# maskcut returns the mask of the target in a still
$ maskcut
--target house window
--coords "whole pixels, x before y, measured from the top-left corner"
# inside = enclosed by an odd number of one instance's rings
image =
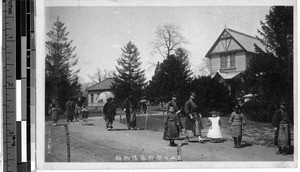
[[[224,69],[235,68],[235,54],[233,53],[229,54],[225,54],[221,55],[221,69]]]
[[[91,103],[94,103],[94,94],[91,94]]]

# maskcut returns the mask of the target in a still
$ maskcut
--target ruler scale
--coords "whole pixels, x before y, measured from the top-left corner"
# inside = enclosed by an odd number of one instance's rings
[[[31,171],[31,138],[31,115],[35,115],[35,103],[34,99],[35,93],[35,66],[34,18],[34,0],[2,0],[3,41],[2,49],[3,77],[3,169],[4,172],[16,172]]]
[[[16,159],[17,155],[16,136],[17,138],[16,121],[16,67],[16,29],[16,2],[12,0],[8,0],[3,2],[3,20],[3,42],[2,46],[3,60],[3,164],[4,172],[13,172],[17,171],[17,161]]]

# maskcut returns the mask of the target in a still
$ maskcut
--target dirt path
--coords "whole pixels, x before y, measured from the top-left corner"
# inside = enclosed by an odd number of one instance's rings
[[[107,131],[102,117],[92,117],[87,120],[90,125],[79,125],[74,122],[69,124],[71,151],[71,162],[105,162],[128,161],[176,161],[177,147],[170,147],[168,142],[162,139],[163,132],[156,132],[145,130],[127,130],[126,125],[119,123],[118,120],[114,122],[114,131]],[[277,149],[273,147],[267,147],[258,145],[248,146],[238,149],[233,148],[233,144],[231,140],[228,140],[222,143],[214,143],[206,142],[202,144],[197,142],[193,142],[186,144],[183,139],[175,142],[178,143],[182,143],[182,160],[185,161],[293,161],[293,155],[274,155]],[[45,144],[46,152],[46,162],[65,162],[67,161],[64,130],[64,126],[52,126],[50,122],[46,122],[46,139]],[[59,123],[65,123],[62,119]]]

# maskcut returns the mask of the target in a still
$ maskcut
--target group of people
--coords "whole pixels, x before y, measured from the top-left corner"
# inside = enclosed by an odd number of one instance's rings
[[[186,117],[185,120],[185,141],[190,143],[190,138],[197,138],[200,143],[203,143],[203,136],[201,132],[203,128],[201,118],[202,118],[201,114],[197,112],[197,106],[194,101],[196,94],[192,93],[189,100],[185,104],[184,108],[179,109],[176,102],[176,98],[177,97],[173,96],[171,101],[167,104],[167,114],[164,120],[164,132],[163,139],[170,141],[170,146],[176,146],[174,140],[180,139],[180,133],[182,132],[183,126],[182,127],[180,116],[184,113]],[[291,135],[290,131],[291,125],[291,119],[287,113],[285,109],[285,102],[281,102],[280,107],[274,114],[272,122],[275,132],[275,145],[277,145],[279,149],[275,154],[287,154],[290,146],[291,146]],[[241,110],[242,105],[238,103],[235,107],[234,110],[230,116],[229,121],[231,133],[234,143],[234,148],[241,148],[242,135],[246,122],[245,117]],[[213,116],[208,118],[208,123],[209,129],[207,135],[211,142],[219,142],[222,138],[221,129],[220,131],[221,122],[220,118],[216,112],[212,112],[211,115]]]
[[[185,120],[185,141],[189,143],[191,138],[197,138],[200,143],[204,142],[203,136],[201,132],[203,128],[202,119],[202,115],[196,111],[198,108],[194,101],[196,94],[192,93],[189,100],[185,104],[184,109],[179,109],[176,100],[176,96],[173,96],[171,101],[167,104],[167,114],[164,120],[164,129],[165,127],[163,138],[165,140],[170,140],[170,146],[176,146],[174,140],[180,139],[180,134],[183,128],[180,117],[184,113],[186,117]],[[220,118],[216,113],[212,113],[212,117],[208,119],[208,124],[210,127],[207,137],[211,137],[211,142],[218,142],[222,137],[220,127],[221,123]]]
[[[73,99],[74,98],[69,98],[65,105],[65,115],[67,119],[67,122],[71,122],[75,119],[78,122],[82,120],[82,116],[85,111],[87,110],[84,104],[84,100],[83,99],[79,97],[75,102]],[[59,113],[62,109],[60,108],[58,103],[56,99],[54,98],[52,98],[48,108],[48,114],[50,114],[53,121],[53,126],[57,126],[57,123],[60,117],[60,113]]]
[[[132,129],[135,130],[137,129],[136,124],[136,110],[133,105],[132,98],[132,96],[130,96],[124,100],[122,107],[126,115],[126,119],[127,125],[128,130]],[[107,130],[109,131],[113,130],[113,122],[115,118],[116,114],[116,108],[113,101],[113,98],[109,98],[103,108],[103,112],[104,118],[106,125]]]

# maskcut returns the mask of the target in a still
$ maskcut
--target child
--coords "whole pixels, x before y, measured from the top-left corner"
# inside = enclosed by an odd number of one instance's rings
[[[212,117],[208,118],[208,125],[211,126],[208,132],[207,137],[211,138],[211,142],[213,143],[215,142],[219,142],[222,137],[222,135],[220,129],[221,122],[220,118],[217,113],[218,112],[213,111],[212,113]]]
[[[245,122],[245,118],[243,114],[242,114],[239,106],[237,106],[236,105],[235,110],[231,115],[229,119],[229,123],[231,127],[231,130],[232,136],[234,140],[234,148],[241,148],[241,145],[242,133],[244,129]]]
[[[169,146],[176,146],[176,145],[174,141],[175,139],[179,139],[180,135],[180,125],[178,116],[175,113],[174,108],[175,107],[171,106],[169,107],[169,111],[165,118],[164,123],[164,129],[165,127],[163,138],[165,140],[169,140],[170,142]]]

